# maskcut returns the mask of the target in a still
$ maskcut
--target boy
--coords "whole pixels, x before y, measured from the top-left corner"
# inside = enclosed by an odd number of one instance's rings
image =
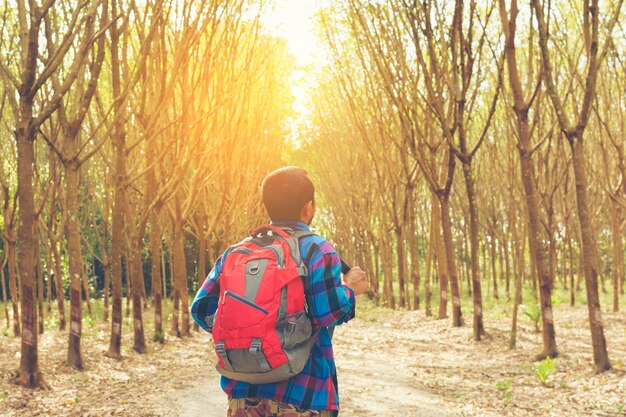
[[[339,408],[338,385],[332,345],[328,327],[342,324],[354,317],[355,305],[355,295],[364,294],[368,289],[368,282],[364,272],[358,267],[353,268],[341,278],[339,257],[329,242],[317,235],[300,237],[299,244],[300,254],[308,272],[305,295],[314,332],[318,331],[308,360],[302,372],[285,381],[266,384],[249,384],[222,376],[221,382],[222,388],[229,397],[227,417],[252,417],[273,416],[282,417],[337,416]],[[263,202],[273,226],[290,228],[294,230],[308,231],[316,210],[313,184],[307,172],[300,167],[283,167],[271,173],[263,180],[262,187]],[[197,294],[191,307],[191,313],[195,321],[206,331],[210,331],[205,319],[215,313],[219,296],[219,280],[224,261],[232,248],[228,248],[218,260]]]

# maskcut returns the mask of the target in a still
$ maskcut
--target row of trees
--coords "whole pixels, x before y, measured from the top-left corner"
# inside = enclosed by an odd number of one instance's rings
[[[581,279],[585,284],[595,368],[599,371],[611,368],[604,334],[598,286],[611,278],[614,312],[624,291],[623,235],[626,201],[624,142],[626,104],[623,92],[626,81],[624,10],[623,1],[554,2],[535,0],[521,7],[516,0],[468,1],[388,1],[342,0],[320,14],[321,27],[329,46],[329,65],[317,74],[321,85],[312,99],[314,114],[305,144],[299,152],[319,181],[324,200],[326,226],[343,252],[375,274],[371,290],[386,306],[420,309],[420,291],[424,292],[426,314],[431,314],[431,278],[435,276],[439,289],[438,317],[445,318],[450,299],[453,326],[461,326],[461,289],[465,279],[473,301],[473,331],[476,341],[484,335],[483,300],[484,284],[491,286],[495,298],[503,281],[514,292],[511,346],[515,345],[517,315],[525,276],[534,284],[541,308],[543,347],[537,359],[558,356],[551,297],[559,278],[570,291],[572,304]]]
[[[265,173],[281,165],[280,157],[292,98],[286,82],[292,66],[284,41],[268,35],[259,20],[267,4],[245,0],[153,1],[88,0],[78,3],[59,1],[3,3],[0,12],[0,92],[1,102],[0,153],[1,214],[0,281],[8,328],[10,298],[14,334],[22,338],[21,361],[16,383],[31,387],[45,385],[38,364],[38,334],[43,333],[44,314],[51,314],[51,298],[55,295],[60,329],[69,328],[67,364],[77,369],[84,368],[81,348],[83,292],[91,315],[89,275],[102,270],[104,318],[112,323],[107,357],[121,358],[123,290],[132,301],[134,351],[146,352],[142,298],[147,298],[145,272],[149,273],[149,288],[154,309],[154,339],[164,341],[163,291],[169,283],[173,300],[172,333],[180,336],[190,333],[189,295],[205,277],[207,255],[214,259],[228,243],[265,219],[258,187]],[[197,244],[197,270],[189,271],[184,244]],[[163,265],[167,259],[167,282]]]

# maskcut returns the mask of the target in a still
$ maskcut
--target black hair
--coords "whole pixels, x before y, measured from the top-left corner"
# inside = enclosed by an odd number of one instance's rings
[[[262,186],[262,195],[264,205],[269,216],[272,221],[298,221],[300,218],[300,212],[307,202],[314,200],[314,186],[306,170],[302,168],[293,166],[287,166],[278,169],[267,175],[263,181]]]

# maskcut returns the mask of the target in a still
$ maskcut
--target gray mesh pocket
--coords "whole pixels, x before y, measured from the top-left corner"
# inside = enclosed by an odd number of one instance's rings
[[[312,333],[312,325],[306,313],[304,311],[288,316],[286,320],[285,331],[284,335],[285,339],[284,344],[284,349],[289,350],[305,342],[309,341]]]

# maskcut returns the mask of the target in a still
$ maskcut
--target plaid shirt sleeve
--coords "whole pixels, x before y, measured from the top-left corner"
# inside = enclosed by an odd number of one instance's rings
[[[312,241],[308,249],[306,258],[308,270],[308,301],[310,308],[310,314],[314,325],[321,327],[335,326],[348,321],[354,317],[355,311],[355,295],[352,289],[341,284],[341,266],[340,259],[332,245],[328,242],[319,238]]]
[[[191,314],[195,322],[206,331],[211,333],[212,329],[205,320],[215,314],[217,307],[220,293],[219,280],[223,265],[223,261],[228,252],[228,249],[223,255],[219,257],[211,271],[198,291],[191,306]]]

